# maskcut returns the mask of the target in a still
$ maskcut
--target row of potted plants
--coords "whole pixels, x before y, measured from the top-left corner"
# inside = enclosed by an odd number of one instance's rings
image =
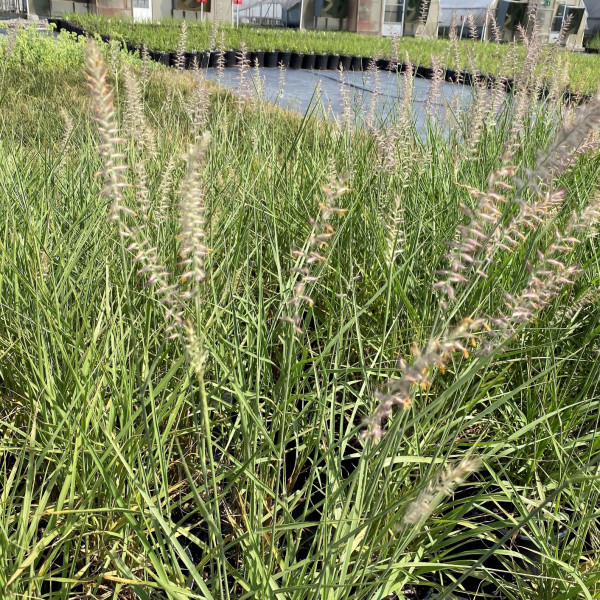
[[[390,37],[379,37],[344,31],[327,31],[299,30],[280,28],[264,28],[248,25],[236,27],[221,23],[216,28],[213,22],[188,21],[185,49],[191,52],[200,49],[213,50],[218,42],[222,47],[238,50],[244,45],[249,51],[281,51],[306,55],[315,54],[368,57],[372,56],[401,59],[409,55],[413,63],[429,67],[433,65],[433,57],[438,57],[448,68],[460,71],[474,68],[479,72],[512,77],[515,69],[525,58],[526,48],[522,45],[486,43],[464,39],[454,48],[448,39],[429,39],[410,37],[403,37],[395,42]],[[151,50],[173,52],[180,44],[181,20],[166,18],[159,21],[138,23],[130,19],[119,17],[77,13],[63,15],[63,19],[85,31],[100,35],[109,35],[114,39],[139,45],[144,44]],[[600,73],[600,63],[595,56],[586,53],[565,51],[560,53],[561,61],[568,66],[569,87],[591,93],[597,90]],[[549,49],[543,51],[549,55],[554,52]],[[595,40],[591,40],[588,46],[593,47]]]
[[[292,69],[339,70],[340,66],[345,71],[365,71],[372,65],[380,70],[404,72],[408,66],[402,63],[397,63],[390,59],[333,54],[306,53],[284,50],[265,51],[258,50],[248,52],[247,58],[250,67],[270,68],[283,67]],[[203,50],[183,53],[183,68],[191,68],[194,63],[201,68],[215,68],[218,64],[219,50]],[[178,61],[178,52],[168,52],[157,50],[148,50],[148,54],[151,59],[166,66],[175,66]],[[468,72],[449,69],[444,69],[444,79],[449,82],[462,82],[469,85],[473,83],[473,76]],[[230,68],[239,66],[243,56],[239,50],[230,49],[223,52],[223,67]],[[65,30],[78,35],[89,35],[84,29],[64,20],[52,19],[58,30]],[[432,79],[434,75],[434,69],[424,66],[417,66],[415,70],[417,77]],[[129,42],[123,42],[128,51],[141,56],[142,49],[140,45]],[[489,74],[483,78],[491,85],[496,79]],[[110,37],[102,33],[101,38],[104,42],[110,41]],[[507,87],[512,86],[512,80],[505,80]]]
[[[338,70],[341,66],[344,71],[365,71],[372,65],[379,70],[404,72],[407,66],[387,58],[377,58],[330,53],[302,52],[286,50],[252,50],[247,53],[246,58],[250,67],[270,68],[283,67],[291,69]],[[187,51],[183,56],[183,68],[191,68],[194,63],[201,68],[217,68],[219,54],[223,53],[223,66],[227,68],[239,66],[243,56],[239,50],[230,49],[225,51],[217,50]],[[479,74],[475,76],[465,70],[444,68],[444,80],[453,83],[462,83],[472,86],[476,80],[484,82],[488,87],[492,87],[497,81],[501,81],[507,91],[512,90],[515,81],[511,78],[501,77],[491,74]],[[178,60],[177,52],[148,49],[148,56],[153,60],[167,66],[175,66]],[[51,19],[58,31],[63,30],[83,36],[93,34],[82,27],[64,19]],[[105,42],[115,39],[124,45],[130,53],[141,55],[142,45],[103,34],[95,33]],[[430,79],[434,78],[434,71],[431,67],[420,65],[415,68],[416,77]],[[577,101],[585,100],[591,95],[580,92],[576,94],[567,89],[564,93],[566,101]],[[545,85],[540,92],[542,98],[548,93]]]
[[[186,50],[211,49],[215,42],[221,40],[226,48],[239,49],[243,42],[250,50],[271,51],[281,49],[301,53],[331,54],[390,57],[393,53],[391,38],[383,38],[342,31],[305,31],[283,28],[263,28],[247,25],[233,27],[223,23],[218,24],[218,35],[215,35],[215,24],[196,21],[187,21]],[[162,19],[158,22],[144,22],[138,23],[126,19],[96,15],[66,14],[62,18],[77,26],[91,32],[101,34],[109,34],[113,37],[138,43],[144,43],[153,50],[172,51],[177,47],[180,41],[181,22],[174,19]],[[424,44],[413,37],[406,45],[412,57],[414,46]],[[431,41],[426,44],[430,52]]]
[[[293,69],[337,70],[341,67],[346,71],[362,71],[368,68],[373,59],[368,57],[333,54],[307,53],[285,50],[278,50],[270,51],[256,50],[248,53],[247,58],[249,65],[268,68],[282,67]],[[216,67],[220,51],[216,50],[184,52],[184,68],[190,68],[195,61],[201,68],[209,68]],[[166,66],[174,66],[177,62],[177,53],[157,50],[147,50],[150,58]],[[60,19],[51,19],[58,31],[64,30],[79,35],[91,34],[83,28],[68,21]],[[231,49],[223,52],[223,65],[228,68],[238,66],[242,59],[241,52]],[[141,45],[129,42],[123,42],[128,51],[141,55]],[[387,59],[380,59],[376,61],[376,67],[390,70],[392,62]],[[100,38],[105,42],[110,41],[111,37],[105,34],[100,34]]]

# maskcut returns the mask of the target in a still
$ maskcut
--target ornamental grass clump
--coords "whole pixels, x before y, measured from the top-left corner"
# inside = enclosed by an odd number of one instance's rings
[[[569,599],[598,597],[600,371],[597,236],[600,215],[598,103],[567,106],[561,93],[535,97],[535,78],[518,78],[526,93],[447,87],[461,96],[444,104],[434,89],[426,113],[416,101],[414,72],[379,74],[400,89],[390,117],[375,114],[373,129],[347,117],[364,105],[345,105],[346,117],[338,123],[313,108],[299,116],[257,98],[247,101],[206,80],[204,71],[167,69],[97,42],[83,54],[82,42],[62,34],[55,40],[19,30],[8,56],[0,39],[0,437],[0,596],[8,598],[269,598],[291,600],[347,600],[451,598]],[[480,60],[495,44],[459,42],[460,60]],[[153,26],[177,40],[181,23]],[[189,22],[188,45],[202,32],[211,28]],[[440,70],[453,60],[444,47],[436,47]],[[532,71],[546,70],[546,48]],[[319,31],[322,48],[338,38]],[[380,54],[393,42],[372,39]],[[396,40],[402,57],[408,40]],[[530,50],[515,44],[515,57]]]
[[[528,49],[526,62],[516,83],[514,119],[502,159],[504,165],[489,176],[487,191],[466,187],[478,202],[474,209],[462,207],[469,221],[458,226],[447,257],[449,268],[437,271],[439,279],[432,287],[441,293],[440,310],[456,316],[468,295],[483,281],[487,283],[499,262],[505,262],[502,253],[514,254],[530,248],[525,263],[529,276],[524,285],[514,295],[505,290],[498,312],[469,314],[457,327],[445,322],[443,331],[421,347],[413,344],[411,360],[398,359],[399,378],[388,379],[375,394],[379,404],[373,415],[366,420],[367,428],[361,436],[378,442],[384,434],[383,426],[397,406],[410,409],[415,389],[429,390],[435,367],[443,373],[453,354],[460,352],[466,360],[473,354],[469,347],[478,348],[477,355],[493,357],[496,351],[521,330],[524,324],[530,323],[568,287],[574,286],[582,268],[571,261],[581,240],[574,236],[594,229],[597,225],[596,201],[592,201],[580,215],[575,214],[562,225],[555,224],[557,213],[564,203],[565,191],[556,188],[560,175],[579,157],[581,147],[598,149],[597,133],[600,128],[600,98],[595,99],[572,115],[566,117],[561,128],[533,167],[522,169],[509,164],[522,144],[518,129],[527,121],[531,104],[539,95],[539,89],[532,77],[543,61],[538,35],[539,23],[534,12],[530,16],[533,23],[531,37],[522,31]],[[468,154],[479,148],[489,100],[478,87],[472,104],[475,133],[472,142],[465,145]],[[401,164],[392,159],[389,169]]]
[[[349,188],[345,187],[345,178],[333,176],[328,184],[322,187],[325,201],[320,204],[318,217],[309,221],[312,229],[305,249],[293,250],[293,256],[297,263],[292,269],[292,273],[297,275],[298,279],[295,284],[292,298],[288,299],[288,304],[294,308],[294,315],[281,317],[281,321],[291,323],[296,334],[304,334],[303,321],[304,307],[312,308],[315,302],[308,294],[308,290],[311,285],[319,280],[319,276],[315,274],[315,268],[328,260],[324,253],[335,233],[334,229],[330,222],[334,215],[342,216],[346,213],[347,209],[337,207],[333,203],[349,192]]]
[[[134,261],[140,265],[139,273],[145,276],[147,285],[154,289],[159,302],[165,309],[166,331],[170,338],[184,340],[194,369],[200,373],[204,360],[201,340],[196,332],[196,326],[189,322],[186,313],[186,301],[195,297],[200,283],[205,279],[204,262],[209,251],[204,244],[204,199],[198,171],[208,147],[210,135],[197,136],[190,146],[186,159],[188,171],[180,187],[181,241],[179,282],[173,281],[173,276],[161,261],[148,231],[149,209],[149,196],[145,181],[145,164],[139,165],[135,185],[131,186],[127,181],[128,168],[123,151],[124,140],[119,137],[118,125],[115,113],[113,92],[107,82],[106,71],[102,57],[95,43],[90,40],[86,57],[87,77],[94,103],[95,120],[101,143],[99,153],[105,165],[101,175],[104,182],[104,196],[111,201],[109,219],[117,224],[119,234],[127,244],[127,250],[135,256]],[[135,78],[130,71],[127,76],[126,114],[135,130],[129,134],[135,139],[146,128],[141,108],[141,95]],[[133,207],[129,207],[125,192],[133,187],[135,191]],[[195,114],[193,118],[198,127],[198,118]]]

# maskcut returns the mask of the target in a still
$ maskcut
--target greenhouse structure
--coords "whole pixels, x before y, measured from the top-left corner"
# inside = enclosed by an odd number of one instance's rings
[[[249,22],[266,25],[281,25],[309,30],[342,30],[377,35],[417,36],[428,37],[449,36],[451,25],[455,23],[459,37],[469,36],[474,25],[478,39],[493,40],[490,15],[494,17],[502,41],[506,42],[518,38],[520,26],[527,29],[529,10],[534,0],[241,0],[241,4],[227,0],[27,0],[29,17],[55,15],[71,12],[89,12],[111,15],[129,16],[136,20],[148,20],[168,17],[225,22]],[[538,15],[541,21],[540,36],[544,41],[555,42],[564,24],[568,26],[565,44],[572,48],[582,47],[584,36],[591,36],[600,30],[600,0],[539,0]]]
[[[277,0],[282,8],[282,20],[285,25],[307,29],[329,29],[353,31],[378,35],[386,35],[435,37],[448,35],[454,21],[459,37],[469,36],[474,25],[478,39],[491,40],[490,21],[491,14],[499,27],[501,41],[511,41],[518,36],[520,27],[527,28],[528,15],[534,0],[300,0]],[[570,47],[581,47],[587,21],[587,12],[595,16],[595,21],[600,21],[600,0],[539,0],[540,36],[546,41],[555,42],[564,23],[568,25],[566,44]],[[265,0],[254,0],[259,4]]]
[[[232,0],[92,0],[88,1],[76,0],[28,0],[28,17],[33,18],[40,16],[59,16],[65,13],[95,13],[111,16],[115,15],[129,17],[139,21],[153,20],[169,17],[211,21],[218,20],[222,22],[230,22],[234,13]]]
[[[585,33],[586,37],[590,37],[599,33],[600,33],[600,0],[583,0],[587,11],[587,20]]]
[[[486,2],[482,0],[457,0],[453,2],[445,1],[439,28],[440,36],[446,32],[452,14],[457,14],[457,25],[461,30],[468,11],[475,17],[479,37],[485,40],[492,40],[494,36],[488,15],[494,15],[501,41],[508,42],[518,38],[520,27],[527,29],[529,12],[533,2],[529,0],[493,0]],[[569,47],[581,47],[586,26],[586,7],[584,2],[596,2],[600,0],[539,0],[537,15],[540,23],[539,34],[543,42],[556,42],[563,26],[567,27],[564,43]],[[460,4],[460,10],[454,7]]]

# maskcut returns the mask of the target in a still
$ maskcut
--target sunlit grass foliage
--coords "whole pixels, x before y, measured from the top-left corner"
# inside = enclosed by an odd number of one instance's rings
[[[531,45],[513,95],[477,87],[466,110],[452,102],[442,119],[438,85],[432,85],[424,130],[415,129],[411,74],[398,75],[400,97],[394,121],[382,130],[374,119],[355,122],[350,106],[338,123],[324,117],[318,98],[304,118],[265,103],[243,77],[236,96],[205,84],[202,72],[180,72],[152,66],[105,45],[86,47],[68,35],[51,44],[28,32],[2,42],[0,66],[0,498],[0,597],[9,598],[421,599],[433,591],[436,598],[593,599],[600,593],[598,506],[600,332],[598,246],[600,109],[595,101],[580,107],[564,105],[558,84],[539,102],[539,68],[550,81],[552,65],[543,66],[544,49]]]

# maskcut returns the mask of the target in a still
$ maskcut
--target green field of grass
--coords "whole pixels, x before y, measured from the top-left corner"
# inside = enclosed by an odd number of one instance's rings
[[[600,322],[598,227],[600,219],[600,105],[564,106],[558,77],[547,99],[538,102],[539,76],[553,80],[545,49],[530,45],[513,95],[475,87],[468,107],[441,119],[436,85],[422,109],[411,101],[413,77],[398,74],[399,97],[395,121],[381,130],[373,119],[356,123],[350,106],[338,123],[326,118],[318,96],[307,116],[294,115],[266,102],[241,79],[236,95],[206,82],[201,71],[184,72],[147,63],[113,47],[59,34],[57,41],[23,30],[0,41],[0,473],[0,598],[9,599],[407,600],[497,598],[515,600],[599,598]],[[425,130],[415,128],[416,110],[426,110]]]
[[[435,61],[447,68],[513,77],[518,73],[526,54],[526,48],[521,44],[516,45],[475,42],[463,39],[457,45],[446,39],[425,39],[408,37],[400,38],[395,47],[393,39],[346,32],[303,31],[292,29],[263,29],[249,26],[233,27],[221,24],[218,28],[213,28],[210,24],[187,22],[185,46],[189,51],[214,49],[215,45],[222,45],[223,49],[241,50],[243,43],[248,50],[286,50],[307,53],[326,53],[385,58],[394,58],[405,62],[407,54],[416,65],[431,67]],[[93,15],[71,14],[63,18],[91,32],[102,34],[160,51],[176,51],[181,33],[181,21],[166,18],[156,23],[135,23],[129,19]],[[560,52],[561,60],[555,63],[555,70],[559,70],[561,64],[565,64],[567,70],[566,81],[573,90],[593,93],[598,89],[600,78],[600,57],[579,52],[564,51]],[[555,60],[553,51],[548,47],[548,60]]]

